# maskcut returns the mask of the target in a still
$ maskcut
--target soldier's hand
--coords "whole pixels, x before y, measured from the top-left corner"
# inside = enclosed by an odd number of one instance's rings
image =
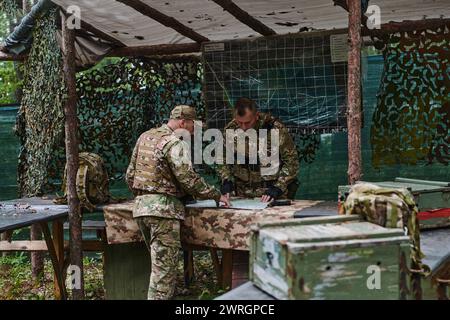
[[[269,187],[265,193],[261,198],[261,202],[269,202],[273,200],[275,200],[283,194],[282,190],[280,188],[273,186],[271,187]]]
[[[231,205],[231,201],[230,203],[229,195],[228,197],[225,195],[221,195],[220,202],[224,203],[225,208],[226,207],[230,207]]]

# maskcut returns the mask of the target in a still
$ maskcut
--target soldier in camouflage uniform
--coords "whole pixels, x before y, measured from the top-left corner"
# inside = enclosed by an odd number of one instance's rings
[[[245,150],[245,164],[225,164],[219,167],[219,172],[222,182],[221,192],[228,196],[234,191],[237,196],[250,197],[261,197],[261,201],[268,202],[278,198],[286,198],[294,199],[298,186],[297,177],[299,169],[299,159],[295,145],[285,126],[279,121],[269,114],[261,113],[257,111],[256,103],[252,100],[246,98],[242,98],[237,101],[234,112],[235,117],[225,128],[225,132],[229,129],[236,130],[240,128],[244,131],[253,128],[257,132],[261,129],[267,129],[268,145],[270,145],[270,129],[279,129],[279,144],[280,166],[275,174],[265,175],[261,173],[262,166],[260,160],[255,164],[249,164],[249,152],[248,141]],[[235,139],[235,146],[234,150],[238,150]],[[235,159],[238,151],[236,151]]]
[[[180,140],[174,131],[184,129],[193,135],[194,121],[196,117],[195,109],[189,106],[177,106],[172,110],[169,122],[158,128],[151,129],[140,136],[134,149],[126,175],[126,180],[133,193],[137,195],[133,211],[133,217],[138,224],[151,255],[151,272],[148,299],[170,299],[174,294],[180,245],[180,220],[184,220],[184,205],[180,199],[187,194],[200,199],[213,199],[229,205],[229,200],[221,194],[219,190],[208,184],[194,171],[190,159],[179,157],[180,151],[188,149],[186,141]]]

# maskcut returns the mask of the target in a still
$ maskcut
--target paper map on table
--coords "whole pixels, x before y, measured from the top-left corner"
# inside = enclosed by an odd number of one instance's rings
[[[261,210],[266,208],[268,204],[262,202],[258,199],[237,199],[231,201],[231,209],[242,209],[257,210]],[[187,208],[216,208],[216,202],[213,200],[201,200],[191,204],[186,205]]]

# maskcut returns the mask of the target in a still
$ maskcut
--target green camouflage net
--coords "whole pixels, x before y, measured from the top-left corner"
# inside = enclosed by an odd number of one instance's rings
[[[122,59],[118,62],[84,72],[79,73],[77,77],[77,90],[79,94],[78,113],[80,121],[80,151],[96,153],[104,159],[110,178],[114,181],[122,178],[128,164],[136,141],[140,134],[152,127],[158,126],[168,119],[171,109],[177,104],[189,104],[196,108],[200,118],[204,118],[204,108],[201,96],[201,87],[202,71],[197,57],[186,57],[169,60],[151,59]],[[55,160],[50,171],[50,176],[59,180],[65,163],[64,148],[62,144],[55,152]]]
[[[17,118],[16,131],[19,136],[21,145],[18,168],[18,180],[19,192],[21,196],[35,196],[43,193],[48,181],[48,170],[56,148],[63,141],[64,127],[63,101],[65,90],[61,61],[61,52],[58,45],[56,33],[57,27],[55,23],[57,14],[55,10],[51,10],[48,14],[37,21],[33,34],[34,40],[24,67],[24,79],[22,103]]]
[[[450,137],[449,133],[450,121],[450,48],[449,25],[435,30],[396,33],[391,36],[384,52],[385,68],[378,98],[378,105],[373,116],[373,124],[371,130],[371,139],[373,155],[373,162],[375,166],[385,165],[402,164],[414,165],[420,163],[440,163],[448,165],[450,161]]]
[[[19,11],[18,4],[17,6],[17,1],[13,0],[1,0],[0,3],[0,14],[4,13],[10,18],[15,18],[17,15]]]

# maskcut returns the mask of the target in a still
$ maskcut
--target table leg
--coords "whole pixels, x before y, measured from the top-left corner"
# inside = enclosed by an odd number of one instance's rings
[[[184,260],[184,278],[185,286],[187,287],[192,283],[194,276],[194,268],[193,253],[193,249],[188,246],[187,248],[183,250]]]
[[[221,265],[218,257],[217,250],[214,248],[209,248],[210,253],[213,264],[218,280],[219,287],[220,286],[222,286],[222,278]]]
[[[40,224],[47,246],[55,274],[56,281],[55,282],[55,298],[59,300],[66,300],[67,296],[64,278],[63,273],[64,251],[64,241],[61,242],[62,224],[56,226],[53,230],[57,230],[55,238],[52,239],[52,237],[47,223],[43,222]],[[57,249],[61,254],[61,247],[62,249],[62,255],[58,256]]]
[[[222,259],[221,263],[222,271],[222,280],[221,287],[226,290],[230,290],[232,285],[232,278],[233,256],[233,250],[231,249],[223,249],[222,252]]]
[[[63,280],[67,279],[64,272],[64,261],[65,257],[64,246],[64,235],[63,220],[57,220],[52,223],[52,228],[53,240],[55,248],[55,252],[57,257],[59,266],[59,270],[61,270],[63,276]],[[61,289],[59,286],[55,286],[54,290],[55,292],[55,297],[61,297]],[[54,283],[58,283],[56,273],[54,275]]]

